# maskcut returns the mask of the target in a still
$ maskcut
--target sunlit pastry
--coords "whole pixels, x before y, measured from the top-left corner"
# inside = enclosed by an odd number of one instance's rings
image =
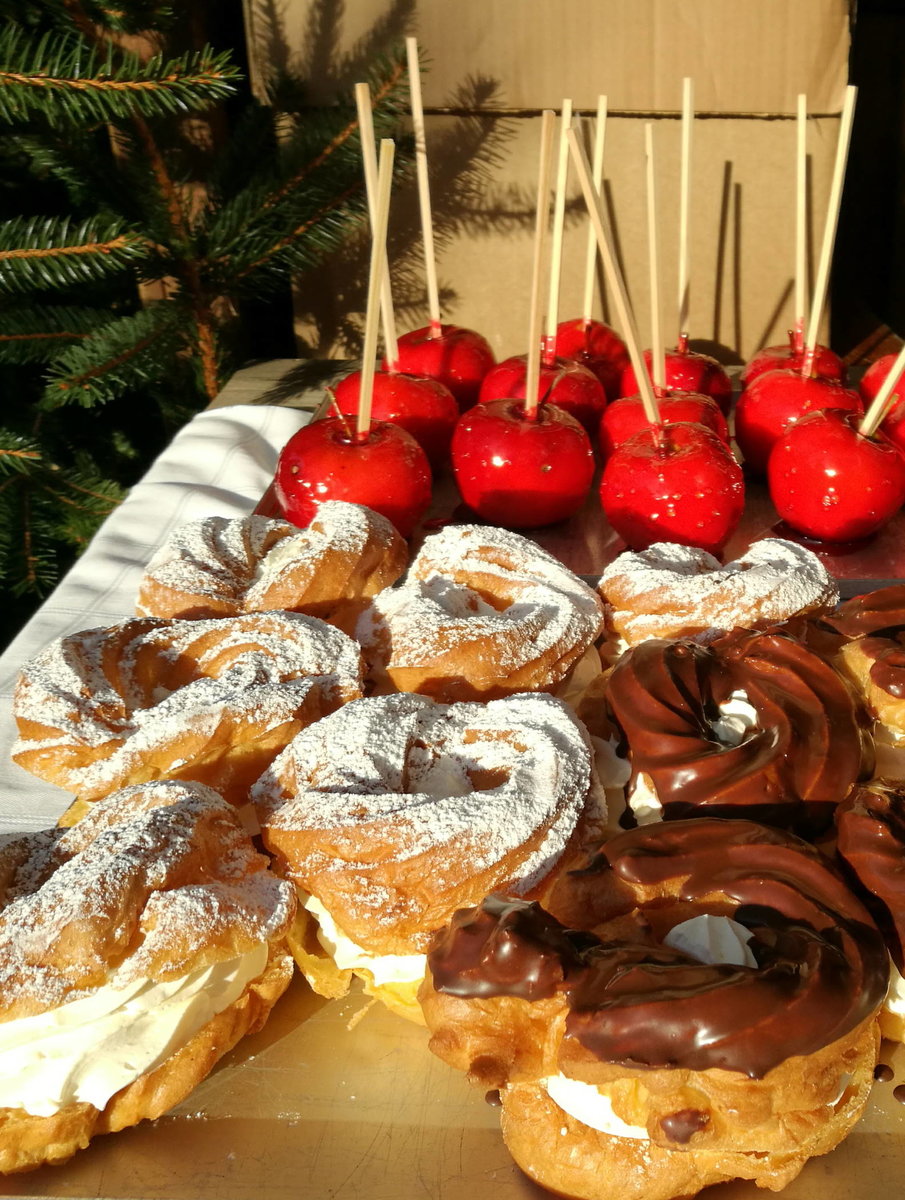
[[[96,803],[78,826],[22,836],[0,851],[0,1172],[16,1172],[65,1160],[100,1133],[112,1132],[160,1115],[183,1099],[242,1037],[259,1029],[291,978],[293,966],[283,940],[296,908],[293,888],[270,872],[266,859],[255,850],[232,807],[204,785],[160,782],[127,789]]]
[[[239,519],[214,516],[179,527],[151,558],[140,584],[136,609],[139,616],[207,618],[274,609],[302,612],[326,620],[350,633],[368,597],[393,584],[404,572],[408,558],[407,545],[387,519],[366,507],[339,501],[323,502],[309,526],[302,530],[288,522],[254,515]]]
[[[555,691],[593,643],[602,629],[602,604],[593,589],[531,541],[510,531],[489,526],[448,526],[426,538],[402,585],[380,593],[360,618],[356,635],[363,645],[379,689],[419,692],[443,701],[489,699],[523,691]]]
[[[501,886],[528,897],[541,894],[555,868],[576,852],[579,839],[597,834],[599,818],[587,734],[565,704],[549,696],[523,694],[490,702],[444,705],[411,693],[357,700],[298,735],[252,790],[266,847],[275,857],[275,870],[296,882],[302,894],[302,923],[295,929],[293,949],[313,988],[325,994],[343,994],[353,971],[364,979],[366,988],[406,1015],[421,1017],[413,996],[424,974],[424,952],[432,934],[458,908]]]
[[[734,629],[761,629],[800,616],[827,612],[839,602],[839,587],[815,554],[803,547],[781,539],[767,538],[754,543],[740,558],[724,565],[702,549],[669,543],[657,543],[641,551],[622,553],[603,571],[598,587],[604,599],[608,629],[630,646],[650,638],[690,637],[705,634],[712,636]]]
[[[118,787],[159,778],[183,778],[208,783],[233,803],[244,803],[249,786],[280,749],[303,727],[361,693],[361,658],[358,646],[339,630],[319,620],[298,614],[271,612],[200,621],[136,618],[105,628],[82,631],[54,642],[23,667],[15,692],[14,711],[20,734],[11,754],[16,762],[37,776],[77,794],[82,800],[93,800]]]
[[[777,1191],[795,1177],[809,1157],[830,1151],[854,1125],[867,1102],[879,1048],[878,1012],[888,983],[888,956],[869,914],[813,847],[789,834],[749,822],[704,818],[639,828],[611,838],[585,870],[561,876],[548,901],[560,920],[536,905],[499,895],[456,915],[428,952],[428,972],[420,994],[435,1053],[484,1087],[501,1088],[503,1139],[524,1172],[556,1193],[588,1200],[665,1200],[692,1195],[709,1184],[741,1177]]]

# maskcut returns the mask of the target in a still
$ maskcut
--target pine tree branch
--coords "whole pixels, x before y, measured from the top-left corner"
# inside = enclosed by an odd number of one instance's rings
[[[18,292],[49,287],[66,287],[103,278],[147,256],[152,248],[140,233],[116,217],[100,216],[75,224],[68,218],[16,218],[0,224],[0,291]]]
[[[96,330],[110,321],[110,310],[48,305],[0,310],[0,362],[23,364],[37,362],[45,362],[59,354],[63,346],[86,339]]]
[[[109,402],[126,389],[159,377],[167,371],[170,357],[184,341],[178,329],[181,308],[172,302],[164,302],[109,323],[84,342],[71,346],[56,359],[50,371],[40,406],[45,412],[73,402],[88,407]]]
[[[24,28],[12,24],[0,32],[0,119],[15,123],[37,115],[52,125],[93,123],[131,118],[136,112],[148,117],[192,112],[231,94],[240,75],[226,53],[216,54],[208,48],[168,59],[158,54],[143,63],[137,55],[109,44],[97,50],[78,35],[47,34],[35,43]]]

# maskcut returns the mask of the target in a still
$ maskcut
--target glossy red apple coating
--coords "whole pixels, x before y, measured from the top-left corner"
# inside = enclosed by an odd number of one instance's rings
[[[657,399],[662,422],[666,423],[689,422],[696,423],[712,430],[728,445],[729,437],[727,422],[718,404],[712,397],[699,394],[679,392],[665,394]],[[649,424],[640,395],[620,398],[607,407],[600,421],[598,435],[601,456],[606,460],[615,448],[641,429],[647,428]]]
[[[408,332],[398,339],[398,370],[408,374],[426,376],[439,380],[454,396],[462,411],[477,403],[478,394],[483,378],[495,363],[495,356],[487,340],[478,332],[453,325],[440,325],[440,336],[431,336],[433,329],[429,326]],[[382,367],[387,370],[389,365],[385,360]]]
[[[601,504],[611,525],[632,549],[643,549],[656,542],[671,542],[699,547],[717,555],[737,526],[744,510],[745,491],[742,471],[726,445],[716,434],[696,424],[680,423],[643,429],[616,448],[606,463],[600,485]]]
[[[615,331],[602,321],[578,318],[560,322],[557,327],[555,350],[558,357],[573,359],[594,372],[604,387],[608,401],[618,397],[622,373],[629,362],[629,355],[625,344]]]
[[[735,436],[746,466],[758,473],[765,474],[769,456],[775,442],[790,425],[810,412],[828,408],[846,409],[859,414],[863,412],[863,405],[857,392],[832,381],[803,376],[794,370],[774,370],[758,376],[738,398],[735,415]]]
[[[552,364],[541,364],[539,392],[545,403],[552,403],[577,419],[591,435],[595,434],[607,402],[605,390],[598,377],[589,369],[576,361],[557,357]],[[479,402],[510,398],[525,399],[527,355],[519,355],[507,359],[493,367],[484,378],[479,395]]]
[[[423,448],[434,468],[447,458],[453,430],[459,415],[459,406],[447,388],[437,380],[426,377],[380,371],[375,373],[371,409],[373,421],[390,421],[407,430]],[[357,371],[343,379],[334,390],[336,403],[341,412],[354,423],[358,410],[361,372]]]
[[[768,346],[758,351],[746,365],[740,376],[740,381],[743,388],[748,386],[754,379],[770,370],[781,369],[788,369],[800,372],[803,360],[803,353],[795,347],[794,341],[790,338],[789,342],[783,345]],[[818,344],[815,349],[812,373],[819,378],[844,383],[846,374],[842,359],[828,347]]]
[[[902,373],[892,395],[897,396],[892,407],[883,421],[879,429],[905,452],[905,384],[905,372]],[[885,381],[898,355],[890,354],[880,358],[869,367],[862,378],[859,388],[866,410]]]
[[[710,395],[716,400],[724,414],[728,413],[732,392],[731,380],[722,366],[712,357],[685,349],[667,350],[665,357],[665,389],[669,391],[686,391]],[[639,391],[634,368],[629,364],[623,372],[620,388],[620,396],[631,396]],[[651,353],[648,349],[643,353],[650,375]]]
[[[342,500],[366,506],[386,516],[404,537],[408,537],[431,500],[431,474],[427,456],[412,436],[399,426],[386,422],[374,422],[365,441],[358,442],[346,423],[335,416],[306,425],[289,439],[279,456],[274,483],[275,494],[282,516],[302,528],[309,524],[321,503],[327,500]]]
[[[905,500],[905,454],[881,433],[869,438],[858,433],[859,416],[847,410],[830,409],[809,414],[788,428],[777,442],[769,459],[768,486],[776,511],[789,526],[808,537],[835,542],[849,542],[869,536],[889,521]]]
[[[895,362],[897,355],[891,353],[878,359],[869,366],[863,376],[859,385],[859,392],[866,407],[872,402]],[[905,392],[905,371],[903,371],[894,390]]]
[[[586,499],[594,473],[594,458],[590,440],[581,423],[557,407],[546,403],[538,406],[534,420],[527,417],[520,399],[503,399],[477,405],[461,416],[454,432],[451,451],[455,479],[464,503],[485,520],[511,528],[533,528],[554,523],[573,515]]]

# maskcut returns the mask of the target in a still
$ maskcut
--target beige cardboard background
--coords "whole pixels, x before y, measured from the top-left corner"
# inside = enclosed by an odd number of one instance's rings
[[[849,36],[847,0],[457,0],[287,0],[281,7],[245,0],[252,63],[285,61],[310,79],[315,98],[350,90],[369,54],[413,31],[430,66],[423,78],[444,319],[481,330],[501,357],[525,351],[540,110],[569,96],[579,109],[594,110],[600,90],[609,97],[606,176],[611,212],[642,339],[649,338],[642,115],[655,110],[664,328],[670,341],[675,337],[680,102],[682,76],[693,75],[697,113],[694,135],[690,334],[693,342],[714,343],[717,356],[727,363],[743,361],[765,342],[782,341],[794,317],[792,308],[795,98],[804,89],[811,114],[838,112],[846,79]],[[302,353],[345,358],[359,353],[368,243],[363,235],[297,288],[296,329]],[[398,189],[391,213],[390,249],[400,332],[427,322],[414,187]],[[809,120],[812,247],[819,247],[839,122],[826,114]],[[585,230],[575,179],[567,226],[560,316],[577,316],[581,300]]]

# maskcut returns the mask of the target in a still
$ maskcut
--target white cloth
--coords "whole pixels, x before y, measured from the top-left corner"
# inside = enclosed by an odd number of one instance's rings
[[[203,411],[183,427],[119,507],[105,521],[81,557],[0,658],[0,835],[35,830],[53,825],[72,800],[71,794],[35,778],[9,759],[16,732],[12,711],[12,696],[20,666],[53,640],[80,629],[105,626],[133,615],[138,581],[153,551],[176,526],[210,515],[241,516],[251,512],[271,482],[280,448],[312,415],[307,411],[269,406],[240,405]]]

